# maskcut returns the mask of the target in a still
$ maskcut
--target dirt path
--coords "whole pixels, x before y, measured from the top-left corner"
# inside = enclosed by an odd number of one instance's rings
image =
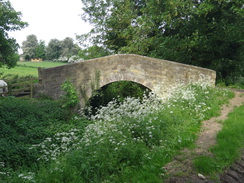
[[[221,111],[221,115],[217,117],[214,117],[208,120],[203,122],[199,136],[196,142],[196,148],[193,150],[186,149],[182,150],[180,155],[174,158],[175,160],[167,164],[164,168],[167,172],[170,178],[165,182],[170,183],[213,183],[217,181],[211,180],[209,178],[197,173],[194,169],[192,164],[192,160],[197,156],[202,155],[211,155],[211,153],[207,151],[211,147],[216,143],[216,136],[218,132],[222,129],[222,125],[218,122],[227,119],[228,114],[236,107],[241,105],[244,101],[244,93],[239,91],[235,91],[235,97],[230,100],[229,104],[223,106]],[[230,169],[226,171],[226,173],[220,176],[220,182],[227,183],[244,182],[244,180],[240,177],[244,177],[244,150],[243,155],[241,160],[233,165]],[[237,180],[241,178],[243,180]]]

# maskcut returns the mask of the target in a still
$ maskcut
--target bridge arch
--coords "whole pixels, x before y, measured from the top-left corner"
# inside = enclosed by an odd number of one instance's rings
[[[122,81],[126,81],[135,83],[141,85],[146,88],[152,91],[153,90],[149,87],[151,86],[147,86],[143,83],[135,80],[130,79],[118,78],[117,79],[112,81],[106,82],[105,83],[107,84],[101,84],[100,83],[99,88],[102,88],[113,83],[119,82]]]
[[[92,96],[92,91],[110,83],[123,80],[126,80],[138,83],[143,85],[159,96],[161,96],[170,91],[172,86],[183,85],[202,82],[211,86],[215,85],[216,72],[212,70],[184,64],[158,59],[138,55],[126,54],[118,54],[89,60],[78,63],[43,69],[39,69],[39,78],[42,82],[37,87],[37,95],[41,93],[51,97],[57,99],[62,95],[61,84],[68,79],[74,84],[79,94],[80,92],[81,105],[84,105],[85,101]]]
[[[132,97],[141,98],[145,95],[148,96],[151,90],[143,85],[140,84],[135,82],[123,80],[122,81],[118,81],[110,83],[107,84],[96,90],[95,91],[92,96],[88,99],[87,104],[89,106],[89,110],[91,110],[93,114],[95,114],[94,112],[101,106],[107,105],[109,102],[115,99],[118,100],[123,99],[129,96]]]

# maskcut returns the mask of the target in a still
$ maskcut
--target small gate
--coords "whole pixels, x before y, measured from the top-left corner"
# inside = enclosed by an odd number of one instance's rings
[[[33,98],[33,87],[34,83],[38,82],[38,79],[35,79],[31,78],[29,79],[21,79],[5,80],[5,81],[8,85],[8,90],[7,94],[4,95],[6,96],[25,97],[27,97]]]

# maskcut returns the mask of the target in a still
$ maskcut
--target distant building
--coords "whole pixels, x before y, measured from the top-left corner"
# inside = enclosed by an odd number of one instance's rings
[[[40,58],[34,58],[36,59],[31,59],[31,62],[40,62],[44,61]]]

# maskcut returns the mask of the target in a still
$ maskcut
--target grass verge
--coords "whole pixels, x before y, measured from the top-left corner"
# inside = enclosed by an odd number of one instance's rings
[[[202,156],[198,157],[194,160],[194,164],[196,168],[199,172],[204,174],[207,175],[212,175],[216,173],[221,172],[224,168],[229,166],[236,160],[240,157],[241,148],[243,148],[244,136],[244,122],[243,124],[244,118],[244,105],[242,105],[234,110],[233,112],[229,114],[229,118],[223,123],[223,129],[218,133],[217,138],[217,143],[214,147],[210,149],[214,156],[212,157],[206,156]]]

